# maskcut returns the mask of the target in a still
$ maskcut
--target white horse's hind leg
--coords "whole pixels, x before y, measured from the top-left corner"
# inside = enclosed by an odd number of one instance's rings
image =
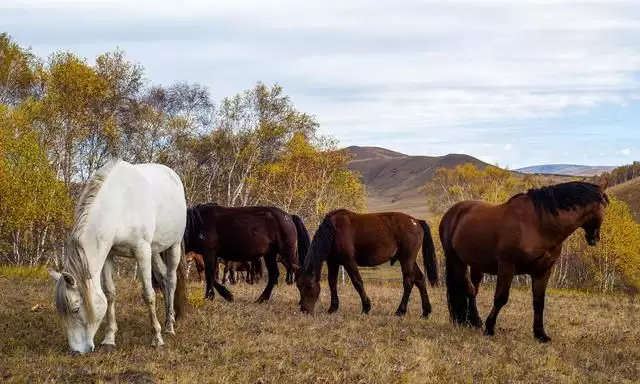
[[[113,278],[113,259],[111,255],[109,255],[106,260],[102,272],[102,287],[107,299],[107,322],[105,335],[101,344],[115,347],[115,335],[118,329],[115,314],[115,302],[116,290]]]
[[[174,328],[175,320],[175,309],[174,304],[175,296],[175,292],[177,284],[177,275],[176,271],[179,263],[182,256],[181,251],[181,244],[177,243],[165,251],[167,256],[166,259],[166,276],[165,283],[166,281],[165,295],[166,317],[165,332],[172,334],[175,334]]]
[[[152,285],[152,268],[151,264],[152,258],[152,254],[150,244],[146,243],[141,243],[135,251],[139,267],[141,271],[142,280],[143,296],[148,308],[150,320],[154,329],[154,336],[152,342],[152,346],[157,347],[164,345],[163,339],[161,335],[161,327],[157,317],[155,303],[155,292]]]

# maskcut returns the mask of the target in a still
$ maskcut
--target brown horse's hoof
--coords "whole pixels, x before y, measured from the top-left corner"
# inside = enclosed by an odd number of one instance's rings
[[[485,328],[484,335],[487,336],[494,336],[495,332],[494,333],[494,329]]]
[[[551,341],[551,339],[543,330],[541,331],[534,331],[534,337],[541,343],[547,343]]]
[[[469,320],[467,323],[468,326],[478,329],[482,329],[483,323],[481,319],[478,319],[474,320]]]
[[[256,301],[256,303],[263,303],[269,300],[268,298],[265,298],[261,296],[262,297],[259,297]]]
[[[338,307],[337,306],[335,307],[331,306],[328,310],[327,312],[330,314],[334,313],[338,311]]]
[[[406,314],[406,310],[402,311],[403,310],[397,310],[395,314],[396,316],[400,316],[400,317],[405,315]]]

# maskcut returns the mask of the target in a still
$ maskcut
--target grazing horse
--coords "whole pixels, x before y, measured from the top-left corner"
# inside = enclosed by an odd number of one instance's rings
[[[201,255],[193,252],[192,252],[187,255],[186,259],[187,263],[193,261],[198,275],[199,282],[202,282],[202,274],[204,271],[204,261]],[[217,277],[217,272],[216,275]]]
[[[418,287],[421,296],[423,315],[425,319],[431,313],[431,309],[424,276],[417,263],[417,255],[421,245],[425,269],[431,286],[438,286],[438,272],[433,240],[427,223],[400,212],[389,212],[360,214],[342,208],[326,215],[314,236],[302,270],[297,274],[296,282],[301,298],[301,312],[312,313],[320,293],[320,279],[322,264],[326,260],[328,268],[328,281],[331,293],[331,303],[328,313],[338,311],[339,303],[337,292],[338,266],[343,265],[361,298],[363,314],[370,313],[371,302],[365,291],[358,266],[376,266],[389,261],[393,265],[397,260],[401,264],[404,292],[396,314],[402,317],[406,312],[410,294],[414,285]]]
[[[120,160],[110,162],[95,172],[82,193],[76,208],[74,223],[67,246],[67,252],[61,273],[50,269],[49,272],[56,282],[55,303],[66,330],[69,345],[72,351],[86,353],[94,349],[94,337],[106,313],[106,331],[102,345],[114,348],[117,329],[115,314],[115,286],[113,280],[113,260],[115,256],[135,257],[141,272],[143,297],[147,307],[153,333],[151,345],[160,346],[164,344],[156,313],[155,300],[152,278],[156,279],[163,292],[166,310],[165,332],[174,334],[174,323],[186,307],[186,287],[182,261],[184,253],[182,243],[186,220],[186,204],[183,185],[177,174],[171,169],[159,164],[133,164]]]
[[[241,275],[244,271],[245,275],[244,280],[250,284],[254,284],[254,267],[253,265],[254,261],[250,261],[238,262],[226,260],[224,264],[225,266],[223,276],[223,283],[228,280],[230,284],[236,284],[242,277]]]
[[[301,219],[295,215],[290,215],[278,208],[267,206],[226,207],[211,203],[197,205],[187,209],[187,222],[185,238],[186,252],[193,251],[204,256],[206,285],[205,298],[214,299],[214,287],[222,297],[229,301],[233,301],[233,295],[214,278],[214,267],[217,263],[218,258],[240,262],[258,260],[264,256],[269,277],[267,285],[257,301],[262,302],[269,300],[274,286],[278,283],[279,272],[276,258],[279,253],[285,265],[295,271],[299,268],[299,258],[303,260],[309,243],[308,233]]]
[[[531,189],[526,193],[516,194],[504,203],[495,205],[480,201],[463,201],[452,206],[442,218],[439,232],[446,259],[446,280],[449,312],[452,322],[482,328],[482,322],[477,311],[476,296],[484,273],[498,275],[493,307],[485,322],[485,335],[493,335],[497,316],[508,300],[510,288],[514,275],[527,274],[531,275],[534,317],[533,326],[534,337],[541,342],[551,341],[543,326],[543,313],[546,287],[554,264],[560,256],[563,242],[578,228],[584,228],[587,243],[594,247],[600,239],[600,229],[609,199],[604,191],[607,186],[584,182],[568,182],[536,189]]]

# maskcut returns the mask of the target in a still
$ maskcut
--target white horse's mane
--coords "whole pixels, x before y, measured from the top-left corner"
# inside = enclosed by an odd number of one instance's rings
[[[106,164],[95,172],[85,187],[80,197],[75,211],[74,222],[70,236],[66,256],[63,262],[63,271],[73,276],[77,285],[90,319],[94,317],[93,307],[89,295],[89,291],[90,287],[87,281],[92,278],[85,252],[80,243],[80,237],[84,231],[87,221],[89,211],[100,189],[107,177],[113,169],[121,160],[120,158],[111,160]],[[63,281],[58,283],[56,291],[56,305],[59,312],[65,315],[69,314],[71,310],[66,293],[66,285]]]

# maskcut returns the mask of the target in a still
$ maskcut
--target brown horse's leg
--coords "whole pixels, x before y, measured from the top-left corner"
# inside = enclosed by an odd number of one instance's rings
[[[366,294],[364,287],[363,281],[359,272],[357,265],[355,261],[351,261],[344,265],[344,266],[349,276],[354,287],[359,294],[361,298],[362,306],[362,313],[367,314],[370,312],[372,306],[369,298]]]
[[[327,261],[328,271],[328,282],[331,294],[331,303],[329,308],[328,313],[333,313],[337,311],[339,307],[339,300],[337,290],[337,283],[338,279],[339,265],[336,261]]]
[[[497,285],[494,297],[494,302],[493,307],[485,323],[485,335],[494,335],[494,329],[497,317],[501,309],[508,301],[510,288],[515,272],[515,266],[510,263],[505,263],[503,262],[498,264]]]
[[[551,267],[541,275],[535,276],[532,275],[532,292],[533,298],[534,318],[533,329],[535,338],[541,342],[544,343],[551,341],[551,338],[545,332],[543,324],[543,315],[545,300],[545,295],[546,289],[551,272]]]
[[[231,292],[225,287],[218,282],[214,277],[214,266],[217,262],[217,257],[215,256],[205,257],[205,277],[206,281],[205,298],[208,299],[213,300],[214,296],[214,288],[226,301],[233,301],[233,296]]]
[[[417,263],[414,263],[414,284],[418,289],[421,296],[423,314],[422,316],[427,319],[432,311],[432,307],[430,303],[429,297],[427,292],[425,275],[423,273],[420,269]]]
[[[469,303],[468,320],[469,324],[477,328],[482,328],[482,321],[479,315],[477,307],[476,299],[479,288],[480,283],[483,277],[483,273],[479,269],[470,268],[470,281],[472,285],[469,289]]]
[[[279,269],[277,263],[277,253],[269,252],[265,257],[266,264],[268,273],[268,282],[263,292],[258,299],[257,302],[260,303],[267,301],[270,299],[273,288],[277,284],[279,276]]]
[[[215,273],[216,271],[214,266],[217,262],[217,257],[214,255],[203,255],[205,267],[204,269],[205,275],[205,298],[208,299],[213,300],[215,295],[214,290]]]
[[[414,268],[415,262],[407,261],[403,258],[401,266],[403,278],[403,286],[404,290],[401,302],[396,312],[396,315],[401,316],[405,315],[407,310],[407,306],[414,283]]]

